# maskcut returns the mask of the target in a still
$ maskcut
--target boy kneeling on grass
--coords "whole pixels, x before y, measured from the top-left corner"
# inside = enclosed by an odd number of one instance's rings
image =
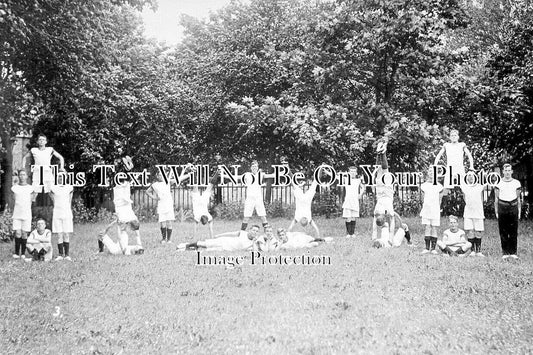
[[[33,257],[34,261],[50,261],[52,258],[52,246],[51,242],[52,234],[50,230],[46,228],[46,221],[40,217],[37,221],[36,229],[31,232],[26,242],[28,251]],[[33,260],[29,258],[24,261],[31,261]]]
[[[442,240],[437,241],[437,245],[442,252],[444,256],[467,256],[471,250],[472,244],[466,240],[464,231],[458,228],[458,217],[451,215],[449,217],[449,229],[444,231]]]
[[[139,229],[139,222],[135,220],[128,222],[119,222],[117,218],[106,227],[106,229],[98,234],[98,239],[108,250],[111,254],[115,255],[122,254],[126,255],[139,254],[143,254],[144,250],[141,244],[138,243],[134,245],[129,245],[129,238],[127,230],[129,226],[131,230],[135,231]],[[119,238],[117,242],[114,242],[108,234],[110,230],[116,223],[118,226],[118,230],[117,228]]]

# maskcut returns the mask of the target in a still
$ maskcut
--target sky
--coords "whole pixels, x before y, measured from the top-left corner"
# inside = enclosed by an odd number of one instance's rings
[[[206,18],[210,11],[215,11],[230,3],[230,0],[158,0],[159,5],[158,10],[154,13],[151,9],[147,8],[142,12],[142,16],[145,26],[145,31],[147,38],[155,37],[158,41],[163,41],[170,45],[180,42],[183,36],[183,32],[178,23],[178,16],[182,13],[199,18]]]

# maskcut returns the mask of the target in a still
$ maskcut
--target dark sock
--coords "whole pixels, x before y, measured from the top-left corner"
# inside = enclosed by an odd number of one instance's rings
[[[172,228],[167,228],[166,231],[166,237],[167,241],[170,241],[173,230]]]
[[[21,238],[15,238],[15,250],[14,254],[17,255],[21,254],[20,253],[21,242]]]
[[[263,222],[262,225],[265,230],[269,225],[268,222]]]
[[[69,242],[65,242],[63,243],[64,251],[64,255],[65,257],[69,256]]]
[[[351,221],[350,230],[350,235],[354,235],[355,231],[356,221]]]
[[[452,249],[448,246],[443,250],[446,252],[451,255],[454,253]]]
[[[471,250],[472,252],[476,252],[476,242],[475,238],[469,238],[466,240],[472,244]]]
[[[241,225],[241,229],[242,231],[246,231],[248,223],[244,223],[244,221]]]
[[[167,235],[167,228],[165,227],[160,227],[161,234],[162,236],[162,240],[165,240]]]
[[[425,244],[426,250],[430,250],[431,244],[431,237],[429,236],[425,236],[424,241],[425,239]]]
[[[33,260],[38,260],[40,259],[40,255],[36,249],[35,249],[30,253],[33,256]]]
[[[325,242],[325,239],[321,238],[315,238],[314,241],[317,242]]]
[[[438,238],[434,237],[431,237],[431,250],[435,250],[436,248]]]
[[[58,250],[59,256],[63,256],[64,254],[64,246],[63,248],[64,243],[58,243]]]
[[[411,242],[410,231],[406,231],[405,234],[405,238],[410,245]]]
[[[100,240],[98,240],[99,252],[104,252],[104,243]]]
[[[349,235],[353,234],[351,232],[351,220],[350,222],[348,221],[345,222],[347,234]]]
[[[27,239],[25,239],[21,238],[21,245],[20,247],[21,255],[25,255],[26,251],[27,243]]]
[[[481,251],[481,238],[476,238],[475,241],[476,249],[476,253],[482,252]]]
[[[198,249],[198,247],[197,242],[193,242],[195,243],[190,243],[186,244],[186,249],[189,250],[194,250]]]

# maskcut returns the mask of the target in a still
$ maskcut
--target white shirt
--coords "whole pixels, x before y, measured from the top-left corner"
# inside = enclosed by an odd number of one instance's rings
[[[517,189],[521,189],[521,185],[519,181],[515,179],[510,180],[512,181],[507,181],[507,182],[502,179],[498,185],[496,186],[499,190],[499,199],[503,201],[508,201],[506,202],[512,201],[518,198],[519,197],[517,191]]]
[[[483,199],[482,192],[485,186],[478,184],[472,186],[465,185],[461,186],[461,190],[463,191],[464,195],[465,203],[465,207],[463,217],[466,218],[484,219]]]
[[[455,232],[453,232],[449,229],[448,229],[444,231],[443,236],[443,242],[448,245],[462,242],[466,242],[465,236],[465,232],[463,230],[459,229]]]
[[[54,150],[52,147],[46,147],[42,150],[38,149],[40,148],[31,148],[31,152],[34,158],[34,165],[44,166],[44,171],[51,171],[51,166],[50,168],[51,160]]]
[[[72,218],[71,202],[70,197],[73,190],[72,185],[53,185],[51,189],[54,198],[53,217],[63,219],[68,219]]]
[[[314,241],[313,237],[302,232],[287,232],[286,234],[288,239],[289,240],[285,243],[281,245],[281,249],[297,249],[301,248],[308,247],[310,243]]]
[[[439,193],[443,190],[443,186],[440,184],[435,185],[430,182],[425,182],[421,185],[421,189],[424,193],[424,197],[423,206],[420,215],[422,218],[431,219],[440,219],[440,212]]]
[[[251,180],[250,174],[252,174],[253,173],[248,173],[247,175],[246,173],[246,178],[245,180],[243,177],[243,183],[244,185],[245,181],[248,183],[247,188],[247,192],[246,197],[249,198],[262,198],[262,187],[260,184],[259,178],[259,174],[253,174],[254,178],[253,184],[249,184]]]
[[[158,197],[157,208],[157,213],[162,214],[172,212],[174,211],[174,203],[170,185],[160,181],[159,181],[152,184],[152,187]]]
[[[449,142],[444,144],[447,160],[447,164],[446,169],[451,166],[454,174],[464,174],[465,170],[464,169],[464,149],[466,148],[466,144],[464,142],[452,143]]]
[[[28,243],[31,243],[30,244],[39,242],[45,244],[51,244],[51,232],[49,229],[45,229],[43,233],[41,234],[40,235],[36,228],[30,234],[28,238]]]
[[[200,193],[200,191],[193,191],[191,194],[193,210],[193,213],[195,220],[199,220],[203,215],[210,216],[208,208],[212,191],[212,185],[209,185],[203,193]]]
[[[118,185],[113,188],[113,201],[115,205],[115,207],[119,207],[134,203],[131,199],[130,187],[129,183],[126,183],[122,185]]]
[[[361,183],[361,179],[358,178],[354,179],[349,178],[351,183],[345,186],[346,191],[345,198],[342,208],[344,209],[348,209],[352,210],[359,211],[360,206],[359,205],[359,192]]]
[[[31,201],[33,190],[33,186],[26,184],[28,185],[14,185],[11,189],[14,194],[15,204],[12,219],[18,219],[25,220],[30,219],[31,221],[32,215],[31,207],[32,201]]]
[[[305,217],[310,221],[312,217],[311,208],[313,199],[315,195],[317,186],[316,183],[313,183],[308,190],[304,193],[300,187],[294,187],[295,209],[295,219],[299,220],[304,217]]]

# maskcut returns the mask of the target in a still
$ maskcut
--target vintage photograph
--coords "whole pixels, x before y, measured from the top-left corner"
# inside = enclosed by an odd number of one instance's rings
[[[533,1],[523,0],[0,0],[0,354],[533,354],[533,52]]]

